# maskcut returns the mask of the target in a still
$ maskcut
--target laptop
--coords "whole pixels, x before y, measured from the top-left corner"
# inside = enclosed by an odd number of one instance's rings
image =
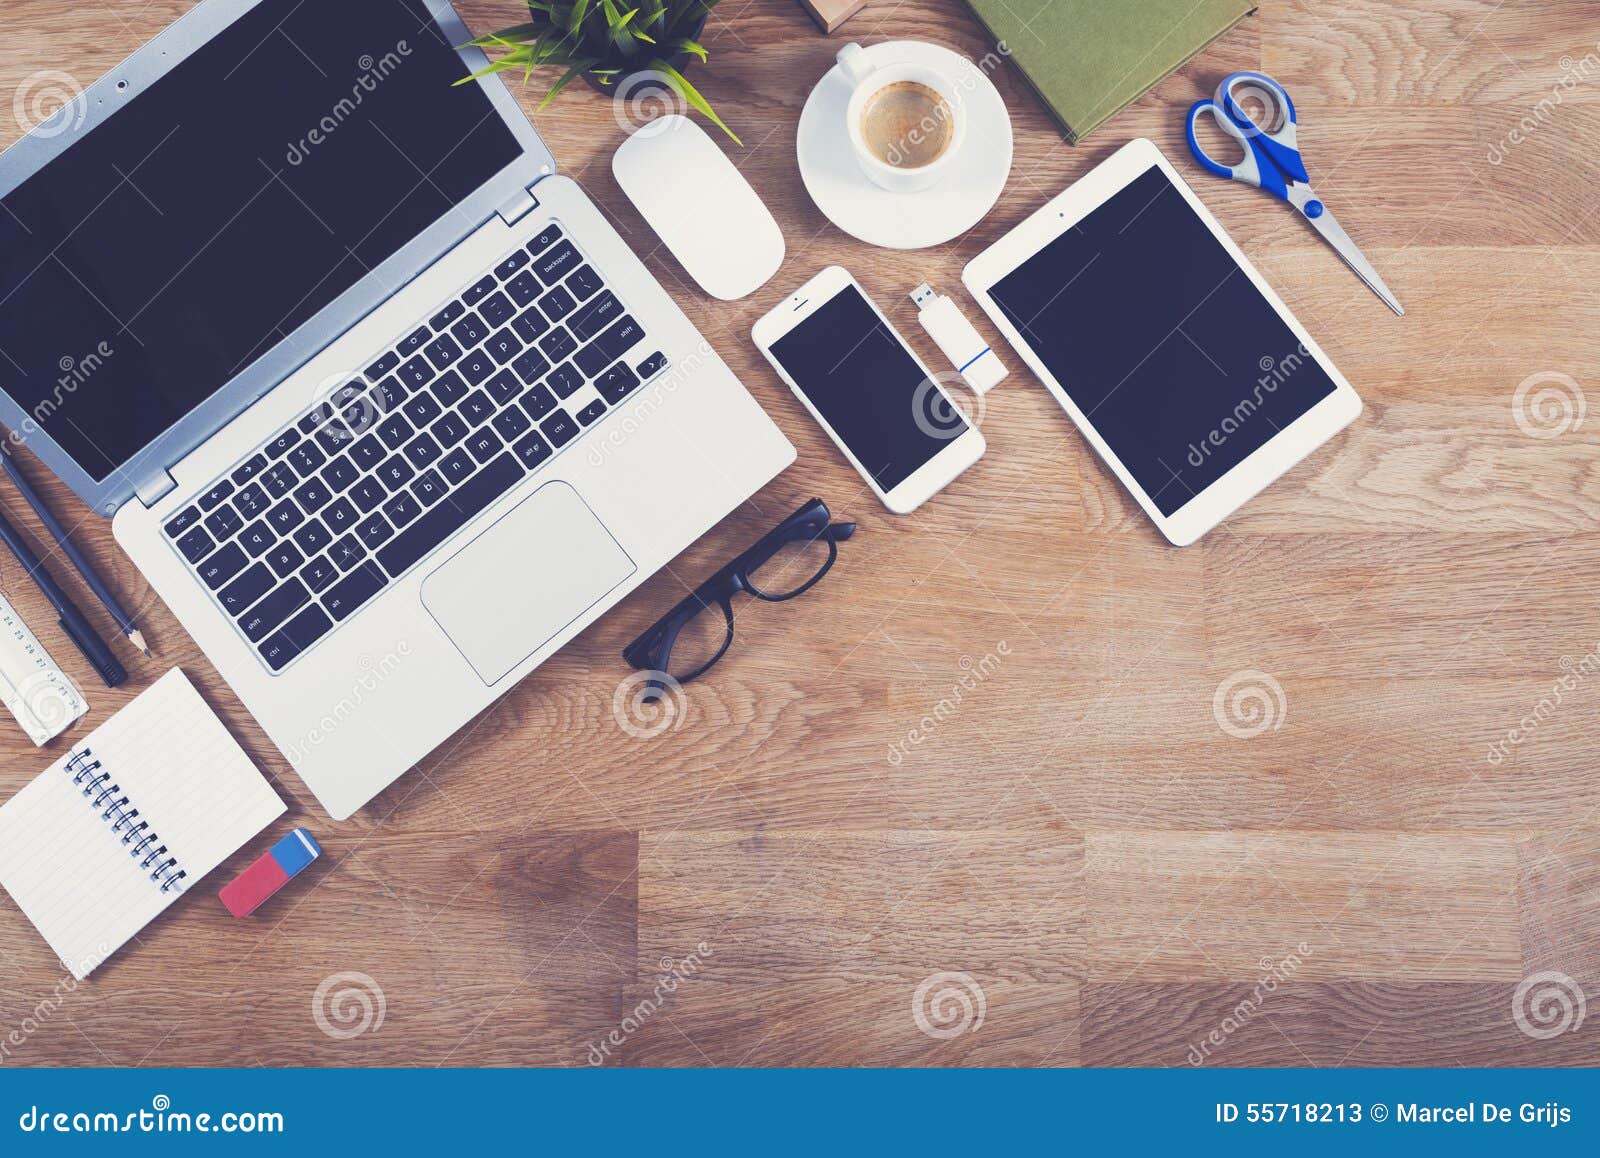
[[[114,528],[115,537],[333,818],[353,813],[793,461],[796,452],[577,184],[568,179],[498,77],[455,83],[488,64],[451,6],[440,0],[207,0],[0,156],[0,421]]]

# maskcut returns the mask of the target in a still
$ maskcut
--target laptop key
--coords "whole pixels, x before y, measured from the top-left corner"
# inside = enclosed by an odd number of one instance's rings
[[[463,377],[474,386],[480,384],[495,371],[496,362],[480,348],[466,356],[459,364],[457,368]]]
[[[437,332],[442,332],[446,327],[460,318],[465,313],[465,307],[459,300],[448,304],[437,314],[432,317],[429,322],[431,328]]]
[[[459,485],[475,471],[476,465],[469,452],[464,449],[459,449],[446,456],[441,462],[438,469],[451,484]]]
[[[391,492],[397,490],[413,477],[415,473],[414,469],[402,454],[397,454],[390,457],[376,472],[377,477],[382,480]]]
[[[549,369],[551,364],[537,348],[529,348],[512,362],[512,368],[520,378],[523,384],[531,385],[539,380]]]
[[[502,329],[488,339],[483,348],[500,367],[506,365],[523,350],[523,343],[508,329]]]
[[[377,478],[364,478],[350,491],[350,497],[362,513],[368,513],[381,504],[387,493],[382,483]]]
[[[313,441],[303,441],[291,453],[289,458],[302,478],[311,477],[326,461],[326,455]]]
[[[165,524],[165,532],[170,537],[176,538],[200,520],[201,514],[197,506],[191,505],[181,511]]]
[[[377,552],[377,559],[389,574],[397,576],[428,554],[524,478],[523,468],[511,453],[503,453],[488,463],[475,475],[452,492]]]
[[[504,325],[519,312],[517,307],[504,293],[496,292],[483,300],[478,307],[478,311],[485,322],[493,329]]]
[[[424,356],[419,355],[404,363],[397,372],[396,377],[410,390],[416,390],[427,384],[436,376],[436,372]]]
[[[550,324],[536,307],[530,307],[511,322],[511,328],[526,342],[531,343],[550,328]]]
[[[304,521],[306,517],[291,500],[285,499],[276,505],[268,512],[267,521],[279,535],[287,534]]]
[[[212,510],[234,493],[235,488],[232,483],[225,479],[219,481],[199,498],[199,505],[202,511],[208,511]]]
[[[271,498],[276,496],[269,496],[262,485],[252,483],[237,491],[234,501],[234,506],[247,519],[263,514],[271,504]]]
[[[585,377],[572,363],[564,363],[551,372],[546,381],[546,385],[560,398],[565,399],[583,385]]]
[[[369,381],[376,381],[391,372],[400,364],[401,358],[396,352],[390,352],[385,354],[375,362],[366,368],[365,375]]]
[[[555,410],[558,404],[552,392],[543,385],[535,385],[525,392],[520,400],[523,407],[532,419],[539,420]]]
[[[176,542],[176,546],[190,564],[195,564],[205,557],[216,547],[216,543],[204,527],[194,527]]]
[[[405,446],[404,453],[413,465],[420,470],[437,460],[443,453],[439,445],[427,433],[423,433]]]
[[[581,341],[586,342],[597,336],[623,313],[621,303],[608,289],[572,316],[567,323],[572,332]]]
[[[336,621],[343,621],[385,586],[385,576],[374,563],[367,562],[335,584],[322,597],[323,605]]]
[[[242,485],[266,468],[267,462],[265,455],[257,453],[236,468],[230,477],[232,482],[236,485]]]
[[[293,538],[298,546],[308,555],[314,555],[332,541],[332,536],[322,522],[316,519],[312,519],[294,532]]]
[[[532,256],[537,256],[552,245],[563,236],[561,229],[557,225],[551,224],[531,241],[525,250]]]
[[[560,280],[582,263],[582,259],[570,242],[563,241],[534,259],[533,268],[546,285],[551,285]]]
[[[522,271],[505,286],[505,293],[520,307],[525,307],[537,296],[541,288],[536,277],[530,271]]]
[[[444,415],[430,427],[430,433],[442,448],[448,448],[453,446],[466,436],[470,428],[468,422],[458,414],[452,412]]]
[[[372,408],[383,415],[398,411],[408,391],[404,385],[394,376],[389,376],[373,387],[371,392]]]
[[[320,480],[335,494],[340,493],[349,488],[360,476],[361,472],[346,455],[342,455],[330,462],[320,474]]]
[[[553,454],[553,450],[537,431],[514,444],[512,449],[527,468],[531,470],[539,466]]]
[[[226,543],[197,567],[199,576],[209,589],[215,590],[238,574],[247,565],[248,560],[242,549],[236,543]]]
[[[530,429],[531,421],[519,407],[509,407],[496,416],[492,422],[492,428],[508,443]]]
[[[469,307],[475,305],[496,288],[496,282],[493,276],[486,276],[465,291],[462,296],[463,302]]]
[[[547,317],[553,321],[558,321],[570,314],[576,306],[576,301],[568,291],[558,286],[539,299],[538,305]]]
[[[408,492],[402,490],[383,504],[383,511],[393,525],[398,528],[403,528],[421,514],[422,508],[415,498]]]
[[[396,449],[415,434],[415,430],[402,414],[392,414],[377,426],[376,432],[386,447],[392,450]]]
[[[424,354],[436,370],[442,371],[458,360],[462,353],[461,347],[446,333],[438,338],[424,349]]]
[[[618,362],[598,377],[593,383],[603,399],[609,404],[615,406],[630,392],[640,384],[640,379],[624,362]]]
[[[540,423],[540,429],[553,445],[558,448],[563,446],[578,434],[579,428],[570,415],[563,410],[559,410]]]
[[[325,454],[332,456],[340,454],[351,439],[350,430],[335,418],[317,429],[314,433],[315,441]]]
[[[424,392],[414,396],[404,405],[403,414],[419,429],[431,422],[442,413],[442,408],[437,400],[429,393]]]
[[[291,578],[263,598],[239,620],[240,627],[252,642],[260,641],[287,618],[310,600],[310,592],[298,578]]]
[[[579,423],[583,426],[589,426],[603,416],[606,410],[606,403],[600,399],[595,399],[578,411],[576,416]]]
[[[579,342],[563,327],[558,327],[538,341],[538,346],[552,362],[559,362],[571,356],[578,348]]]
[[[302,436],[298,430],[292,427],[283,432],[266,445],[265,451],[269,459],[277,459],[286,454],[301,440]]]
[[[446,487],[442,478],[435,470],[428,470],[410,483],[409,491],[425,507],[431,506],[445,495]],[[369,542],[368,546],[376,546]]]
[[[496,276],[502,280],[507,279],[528,264],[530,258],[528,253],[519,249],[495,267],[494,272]]]
[[[296,429],[303,435],[310,435],[321,423],[324,416],[319,412],[314,410],[300,418],[296,424]]]
[[[397,348],[402,357],[412,355],[422,348],[433,336],[426,326],[420,327],[398,343]]]
[[[485,463],[495,456],[503,446],[502,440],[492,430],[486,427],[478,430],[467,440],[465,447],[479,463]]]
[[[267,553],[266,560],[278,578],[286,578],[304,563],[304,556],[293,543],[285,540],[278,543]]]
[[[311,561],[300,573],[301,580],[314,592],[320,592],[332,583],[339,575],[338,567],[324,556],[319,556]]]
[[[367,550],[352,532],[343,536],[334,544],[328,553],[330,558],[336,563],[343,572],[348,572],[358,566],[367,556]]]
[[[277,536],[264,519],[253,523],[241,532],[238,541],[251,558],[258,558],[268,550],[276,540]]]
[[[661,351],[656,351],[648,356],[637,365],[636,372],[641,380],[647,380],[665,368],[667,364],[666,356]]]
[[[502,370],[484,384],[484,390],[497,406],[503,407],[523,391],[523,383],[509,370]]]
[[[273,587],[275,580],[271,572],[264,563],[256,563],[218,593],[219,602],[230,615],[237,617],[253,606]]]
[[[604,367],[625,354],[645,336],[644,330],[631,316],[625,315],[585,347],[579,351],[574,360],[586,376],[592,377],[598,374]]]
[[[466,397],[458,408],[458,412],[471,426],[475,427],[488,419],[495,412],[496,407],[486,393],[481,390],[475,390]]]
[[[325,509],[321,516],[328,529],[335,535],[342,534],[353,526],[357,519],[356,510],[346,498],[340,498]]]
[[[601,279],[590,266],[585,265],[578,268],[565,282],[566,287],[578,301],[585,301],[604,286]]]
[[[375,549],[394,535],[394,531],[380,512],[374,512],[357,525],[355,532],[368,549]]]
[[[475,313],[469,312],[461,320],[451,327],[451,333],[464,349],[470,349],[485,338],[492,329]]]
[[[376,433],[369,433],[352,445],[350,455],[353,462],[363,471],[369,471],[387,457],[387,450]]]
[[[204,520],[204,526],[219,542],[230,538],[243,524],[243,520],[231,504],[225,503]]]
[[[258,652],[274,672],[279,671],[328,631],[333,625],[326,612],[315,604],[306,608],[282,628],[258,644]]]
[[[433,395],[442,406],[449,407],[466,394],[468,387],[458,374],[452,371],[444,374],[431,385],[430,389]]]
[[[320,478],[313,478],[294,491],[294,496],[304,511],[313,514],[333,498],[332,493]]]
[[[260,476],[258,483],[265,493],[273,498],[279,498],[288,492],[297,480],[297,475],[288,462],[281,462],[275,464]]]

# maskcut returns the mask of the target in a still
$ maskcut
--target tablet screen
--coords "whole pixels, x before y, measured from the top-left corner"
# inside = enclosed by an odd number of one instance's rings
[[[1158,166],[1152,167],[997,283],[990,292],[993,299],[1164,516],[1170,516],[1336,389],[1333,382]]]

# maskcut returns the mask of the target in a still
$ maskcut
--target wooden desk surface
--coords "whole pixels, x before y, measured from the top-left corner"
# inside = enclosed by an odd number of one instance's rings
[[[930,38],[980,58],[989,45],[955,0],[878,0],[828,39],[788,0],[727,0],[706,32],[713,60],[692,75],[746,142],[732,153],[784,226],[790,253],[776,281],[744,302],[717,305],[695,290],[616,188],[607,159],[621,138],[606,100],[576,87],[537,118],[550,143],[800,449],[796,465],[347,824],[332,824],[96,521],[55,487],[50,494],[133,605],[158,651],[117,693],[100,688],[8,560],[0,582],[94,702],[80,735],[175,663],[187,670],[291,805],[327,849],[323,861],[249,921],[228,917],[214,890],[268,844],[256,841],[75,991],[22,914],[0,900],[0,1035],[7,1064],[1183,1064],[1197,1046],[1209,1064],[1571,1063],[1600,1061],[1600,1025],[1538,1040],[1512,1014],[1519,982],[1547,970],[1600,995],[1600,777],[1596,777],[1600,419],[1520,427],[1512,397],[1530,376],[1561,374],[1600,404],[1600,217],[1592,164],[1600,143],[1600,22],[1585,0],[1275,1],[1076,148],[1066,146],[1015,75],[995,75],[1016,127],[1016,161],[1002,201],[970,235],[919,254],[869,249],[827,224],[798,182],[793,135],[805,94],[846,39]],[[849,266],[932,360],[904,292],[924,277],[955,293],[964,262],[1134,134],[1157,140],[1331,355],[1367,403],[1360,422],[1196,547],[1168,548],[1034,380],[1021,371],[985,401],[989,456],[945,494],[908,519],[886,515],[749,344],[748,327],[785,290],[832,261]],[[646,741],[625,735],[612,714],[621,646],[692,584],[812,494],[862,525],[833,575],[802,602],[742,609],[734,654],[687,693],[682,727]],[[1410,310],[1393,318],[1299,221],[1252,190],[1207,179],[1186,157],[1180,117],[1226,70],[1263,67],[1294,91],[1316,185]],[[186,9],[186,0],[10,0],[0,21],[0,95],[55,67],[88,83]],[[312,1006],[348,972],[381,989],[382,1021],[351,1037],[323,1032]],[[1239,676],[1283,695],[1273,728],[1243,739],[1220,728],[1213,698]],[[952,985],[983,1004],[982,1024],[950,1038],[929,1036],[913,1016],[922,1000],[953,1012]],[[9,795],[48,762],[11,726],[0,727],[0,790]],[[512,0],[468,0],[463,13],[478,31],[514,21]],[[1533,727],[1498,765],[1486,753],[1526,719]],[[8,486],[0,507],[36,530]]]

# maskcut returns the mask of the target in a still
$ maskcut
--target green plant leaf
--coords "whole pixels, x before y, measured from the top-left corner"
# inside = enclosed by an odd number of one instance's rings
[[[591,0],[576,0],[565,21],[567,30],[574,33],[578,32],[589,9]]]
[[[670,79],[679,92],[689,104],[719,127],[737,144],[742,145],[740,138],[722,121],[702,94],[673,66],[666,60],[659,58],[651,62],[650,67]]]
[[[560,92],[585,71],[597,63],[594,58],[584,57],[574,59],[570,67],[550,89],[537,107],[537,111],[543,111]]]
[[[708,58],[708,54],[706,49],[696,41],[685,37],[672,41],[669,47],[675,51],[692,55],[704,63]]]

